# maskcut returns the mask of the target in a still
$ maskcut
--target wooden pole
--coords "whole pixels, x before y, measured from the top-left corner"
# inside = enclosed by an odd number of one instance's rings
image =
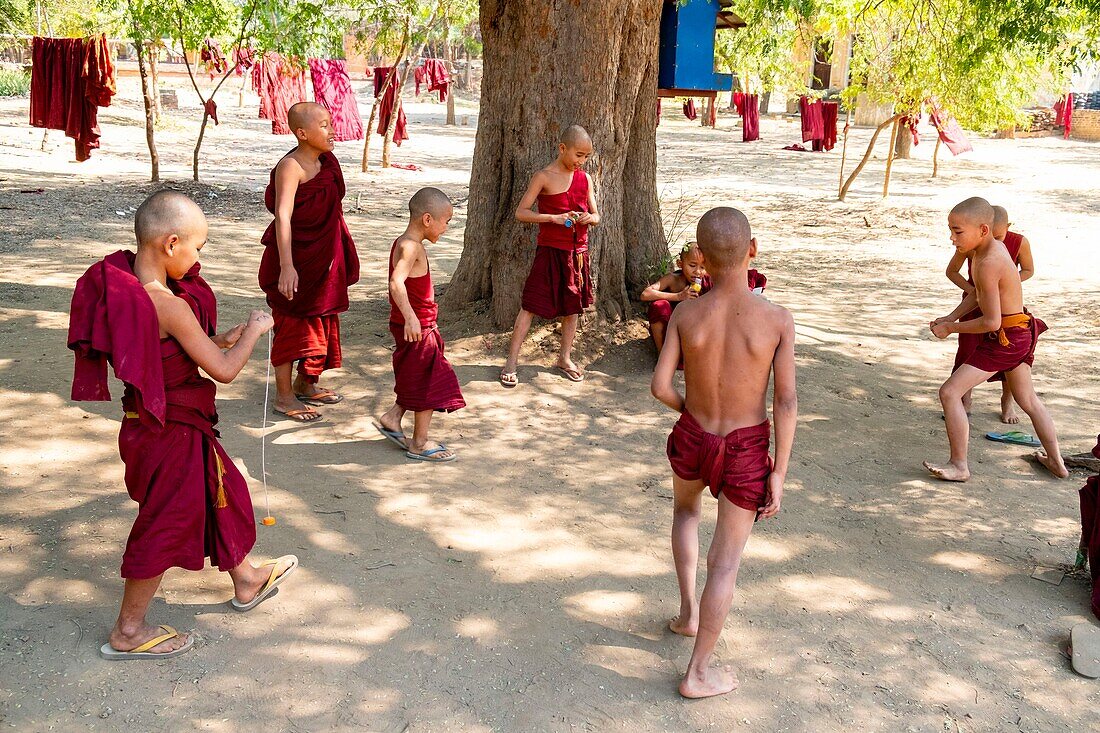
[[[838,188],[838,196],[843,197],[844,172],[845,167],[851,116],[851,110],[847,109],[845,124],[843,131],[843,137],[842,154],[839,177]]]
[[[938,174],[938,154],[942,141],[939,137],[937,132],[937,139],[934,150],[933,161],[933,166],[932,177],[936,178]]]
[[[882,197],[885,199],[888,195],[892,166],[895,154],[895,149],[899,126],[900,126],[900,118],[895,116],[891,132],[890,144],[887,149],[888,153],[885,172]]]

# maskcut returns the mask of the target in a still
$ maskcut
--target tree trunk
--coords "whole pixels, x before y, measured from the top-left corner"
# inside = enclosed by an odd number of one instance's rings
[[[879,125],[875,131],[860,162],[842,186],[838,197],[840,201],[844,201],[850,187],[858,175],[863,169],[869,160],[873,152],[875,144],[880,134],[887,126],[891,126],[898,119],[898,115],[894,115]]]
[[[134,41],[142,86],[145,117],[145,126],[147,145],[149,150],[151,167],[151,182],[159,182],[159,157],[155,142],[155,116],[152,85],[148,65],[145,58],[145,45],[140,38],[136,24],[133,29],[135,34]]]
[[[597,289],[597,308],[602,315],[617,320],[630,314],[630,300],[646,285],[646,271],[667,249],[660,218],[656,184],[656,70],[661,4],[645,0],[609,0],[600,4],[545,3],[481,0],[480,23],[484,44],[482,96],[475,148],[463,252],[456,273],[442,300],[455,309],[476,301],[489,301],[492,320],[498,328],[510,325],[520,307],[521,290],[534,254],[535,227],[516,222],[514,211],[533,174],[555,159],[560,133],[570,124],[582,124],[593,138],[594,154],[588,163],[602,222],[590,231],[592,276]]]
[[[934,148],[933,161],[933,166],[932,177],[935,178],[938,176],[938,155],[941,145],[942,141],[937,134],[937,138],[936,143]]]
[[[843,201],[844,189],[844,173],[846,162],[851,116],[851,109],[846,109],[845,125],[843,129],[843,138],[842,153],[839,177],[838,186],[838,197]]]
[[[895,159],[901,159],[908,160],[912,158],[911,152],[912,144],[912,136],[908,124],[902,125],[899,122],[899,128],[894,149],[895,155]]]
[[[418,57],[409,59],[404,71],[398,75],[398,79],[394,83],[396,87],[394,109],[384,136],[381,163],[383,169],[390,167],[390,153],[398,119],[403,107],[403,101],[402,96],[409,72],[417,61]]]
[[[449,42],[444,42],[445,58],[444,62],[446,67],[449,81],[446,104],[446,126],[452,126],[456,125],[455,103],[456,79],[452,47]]]
[[[160,96],[159,71],[159,51],[154,41],[147,45],[148,60],[151,73],[152,91],[152,96],[154,104],[154,120],[158,125],[162,117],[162,108]]]
[[[394,79],[397,69],[407,50],[410,33],[410,25],[407,21],[398,57],[383,83],[380,94],[374,100],[364,138],[364,144],[361,165],[361,171],[366,172],[369,168],[369,143],[374,130],[374,125],[379,109],[380,102],[385,96],[385,91],[389,85],[395,83]]]
[[[468,91],[472,89],[472,59],[468,46],[465,49],[465,54],[466,66],[464,72],[464,89]]]
[[[895,149],[902,118],[895,116],[891,132],[890,145],[889,143],[885,170],[882,197],[885,199],[888,195]]]

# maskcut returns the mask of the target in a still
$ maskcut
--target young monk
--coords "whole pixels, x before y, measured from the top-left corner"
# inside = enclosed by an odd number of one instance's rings
[[[742,553],[756,519],[774,517],[780,509],[797,418],[793,319],[788,311],[752,294],[745,286],[749,262],[758,248],[745,215],[733,208],[715,208],[705,214],[697,226],[697,238],[714,285],[708,295],[683,302],[673,313],[652,382],[653,396],[682,415],[668,438],[667,453],[673,472],[674,502],[672,546],[681,599],[679,615],[669,624],[672,632],[697,638],[679,693],[691,699],[728,693],[739,685],[733,670],[711,666],[711,658],[730,607]],[[708,486],[718,501],[717,524],[707,557],[707,580],[699,601],[695,595],[702,490]],[[774,378],[773,403],[776,443],[774,465],[769,455],[770,427],[766,402],[769,378]],[[685,395],[679,395],[673,380],[681,356],[684,364]]]
[[[119,616],[100,655],[109,660],[166,658],[190,650],[194,640],[166,626],[147,623],[146,611],[168,567],[203,570],[206,558],[230,575],[234,587],[233,608],[246,612],[268,597],[298,566],[293,554],[254,567],[248,556],[256,537],[253,510],[246,482],[216,438],[215,383],[200,375],[199,369],[224,384],[235,379],[258,341],[274,324],[266,312],[252,311],[247,322],[216,336],[216,298],[198,272],[197,258],[207,239],[207,224],[199,206],[181,193],[163,190],[150,196],[136,211],[137,252],[118,251],[91,267],[75,284],[67,345],[77,353],[72,393],[73,400],[108,400],[107,363],[127,386],[122,401],[125,414],[118,440],[127,490],[140,507],[120,567],[125,585]]]
[[[585,376],[572,360],[572,348],[581,312],[592,304],[594,295],[588,247],[588,229],[600,221],[591,177],[582,169],[593,151],[591,139],[583,127],[572,125],[563,132],[557,157],[553,163],[535,173],[514,214],[519,221],[539,225],[535,258],[523,289],[522,306],[516,318],[507,359],[499,378],[502,385],[511,388],[518,384],[517,361],[534,316],[550,319],[562,318],[561,341],[557,370],[570,381],[581,382]],[[538,213],[531,210],[537,201]]]
[[[1026,281],[1034,275],[1034,265],[1030,244],[1025,237],[1008,229],[1010,225],[1007,210],[1000,206],[994,206],[993,238],[1003,243],[1019,269],[1021,282]],[[947,278],[963,290],[963,299],[974,290],[973,280],[970,274],[969,256],[956,252],[949,263],[946,274]],[[1016,410],[1009,386],[1002,373],[998,373],[988,381],[1000,381],[1002,385],[1001,406],[1001,421],[1007,424],[1018,424],[1020,420]],[[963,364],[979,343],[982,336],[978,334],[959,333],[958,346],[952,372]],[[976,318],[982,314],[977,308],[963,316],[960,320],[968,320]],[[968,391],[963,400],[967,413],[971,411],[972,393]],[[967,263],[968,271],[967,278],[961,275],[963,263]]]
[[[318,385],[321,372],[342,366],[339,313],[348,309],[348,287],[359,280],[359,259],[341,210],[345,186],[340,164],[333,154],[334,133],[329,112],[317,103],[301,102],[289,107],[288,124],[297,138],[298,147],[282,158],[272,171],[265,195],[266,208],[276,216],[261,238],[265,248],[259,270],[259,283],[272,310],[275,324],[271,358],[276,377],[275,412],[301,423],[320,419],[322,414],[309,405],[336,404],[344,396]],[[294,361],[298,362],[297,376],[292,375]]]
[[[651,284],[641,293],[640,298],[643,302],[649,302],[648,317],[651,335],[659,354],[663,345],[665,333],[672,312],[680,301],[696,297],[709,291],[711,282],[703,264],[702,254],[696,242],[692,241],[685,245],[676,261],[677,269]],[[766,276],[751,268],[748,272],[748,288],[756,294],[762,294],[766,284]]]
[[[436,322],[438,308],[435,298],[425,241],[435,244],[446,230],[453,214],[452,204],[444,193],[437,188],[427,187],[418,191],[409,202],[410,218],[407,228],[392,246],[389,262],[390,330],[397,345],[392,359],[395,378],[395,403],[379,420],[379,432],[404,450],[408,458],[432,462],[449,462],[455,459],[455,453],[442,444],[429,447],[428,432],[434,411],[451,413],[465,406],[456,373],[444,355],[444,342]],[[408,410],[415,414],[412,440],[403,432],[402,419]]]
[[[970,256],[970,273],[975,283],[974,289],[953,312],[930,323],[930,329],[937,338],[943,339],[952,333],[982,334],[977,347],[941,387],[939,394],[946,422],[950,451],[949,463],[941,466],[924,461],[924,465],[935,478],[950,481],[967,481],[970,476],[967,458],[969,426],[963,395],[998,372],[1004,372],[1008,386],[1017,403],[1030,418],[1044,449],[1033,456],[1059,479],[1069,476],[1059,451],[1054,423],[1034,390],[1031,371],[1037,339],[1046,326],[1024,309],[1019,269],[1006,248],[993,235],[994,209],[985,199],[974,197],[957,204],[948,217],[952,243],[963,256]],[[980,308],[981,316],[968,320],[958,320],[976,307]]]

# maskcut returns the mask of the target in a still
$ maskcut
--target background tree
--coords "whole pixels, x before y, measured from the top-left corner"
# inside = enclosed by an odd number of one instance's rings
[[[644,286],[646,270],[667,248],[661,227],[656,187],[656,71],[661,3],[644,0],[608,0],[598,3],[552,3],[521,0],[481,0],[480,28],[484,44],[484,77],[463,252],[456,272],[442,299],[452,307],[463,307],[474,301],[487,301],[493,322],[500,328],[512,322],[519,307],[522,284],[533,256],[534,228],[516,221],[513,213],[533,173],[556,157],[560,132],[571,123],[583,125],[593,138],[595,153],[587,167],[594,181],[603,222],[591,231],[590,246],[599,312],[608,318],[621,318],[630,312],[630,295]]]

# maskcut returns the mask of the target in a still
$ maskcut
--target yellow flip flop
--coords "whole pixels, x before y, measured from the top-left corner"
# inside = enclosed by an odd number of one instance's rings
[[[189,637],[186,643],[178,649],[168,652],[156,653],[149,650],[166,641],[181,636],[173,627],[166,625],[160,625],[159,629],[164,633],[153,638],[129,651],[116,650],[108,643],[103,644],[99,651],[101,657],[106,660],[113,661],[118,661],[142,659],[164,659],[178,656],[192,649],[194,642],[194,637]]]
[[[249,603],[241,603],[234,597],[230,602],[234,609],[240,612],[246,612],[251,610],[272,594],[273,594],[280,584],[284,581],[295,571],[299,564],[298,558],[294,555],[286,555],[279,558],[262,563],[260,567],[272,566],[271,572],[267,582]],[[278,565],[285,561],[290,563],[282,573],[277,575]]]

